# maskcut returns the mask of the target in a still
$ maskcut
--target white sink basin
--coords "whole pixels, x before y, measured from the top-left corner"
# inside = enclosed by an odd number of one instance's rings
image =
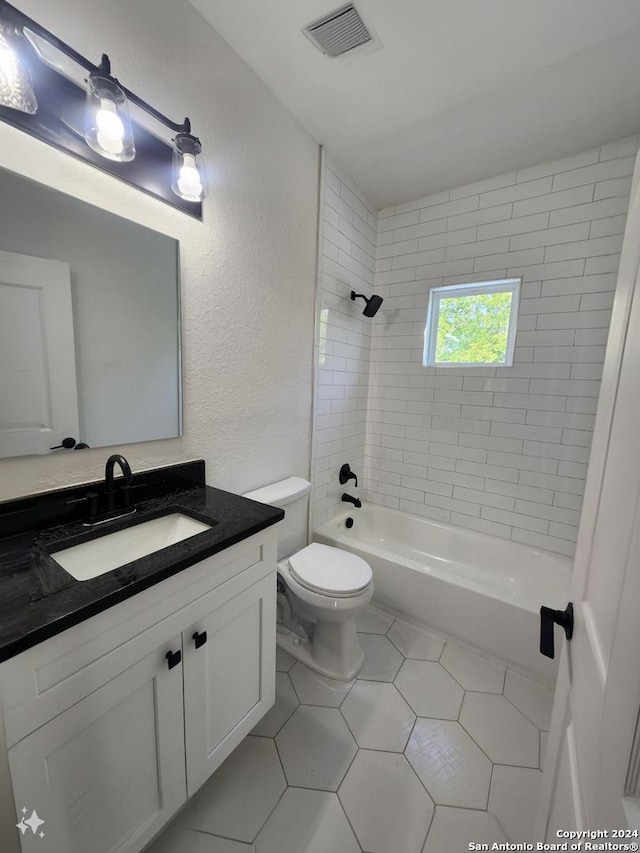
[[[174,513],[110,533],[84,543],[53,553],[52,558],[76,580],[83,581],[97,577],[157,551],[211,529],[211,525],[179,513]]]

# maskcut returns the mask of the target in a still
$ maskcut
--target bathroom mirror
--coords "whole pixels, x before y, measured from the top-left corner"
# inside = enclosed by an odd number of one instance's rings
[[[97,447],[176,437],[182,432],[180,347],[179,248],[178,241],[16,174],[0,169],[0,458],[35,454],[76,452],[86,446]]]

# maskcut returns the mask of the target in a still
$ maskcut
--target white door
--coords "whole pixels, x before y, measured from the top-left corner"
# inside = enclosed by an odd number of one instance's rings
[[[640,169],[637,163],[609,339],[573,575],[572,598],[575,610],[574,637],[563,647],[534,839],[559,842],[558,831],[606,829],[612,842],[636,842],[611,836],[613,830],[640,829],[640,823],[634,815],[640,775],[640,746],[632,747],[640,703],[640,349]],[[556,627],[556,644],[562,633]]]
[[[67,263],[0,251],[0,458],[45,453],[68,436],[79,442],[77,389],[70,277],[70,268]]]
[[[186,759],[188,794],[190,798],[249,732],[275,701],[275,603],[276,585],[271,574],[195,623],[183,636]]]
[[[16,809],[23,817],[20,841],[22,853],[137,853],[161,828],[186,800],[183,715],[182,668],[179,663],[170,669],[165,655],[168,649],[178,651],[181,639],[179,635],[19,742],[8,751]]]

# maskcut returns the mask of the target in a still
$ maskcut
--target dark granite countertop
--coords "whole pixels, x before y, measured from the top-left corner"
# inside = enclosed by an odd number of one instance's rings
[[[72,519],[62,518],[51,502],[57,500],[56,506],[68,506],[62,499],[86,492],[87,486],[64,490],[45,496],[35,496],[30,506],[26,498],[0,507],[0,662],[90,617],[278,522],[285,516],[283,510],[249,500],[237,495],[204,485],[204,463],[186,463],[201,466],[201,477],[164,478],[162,489],[154,490],[153,477],[148,477],[133,515],[92,527],[84,526],[80,515],[74,509]],[[211,529],[91,580],[76,581],[49,556],[56,551],[172,512],[177,511],[211,524]],[[148,496],[159,490],[159,496]]]

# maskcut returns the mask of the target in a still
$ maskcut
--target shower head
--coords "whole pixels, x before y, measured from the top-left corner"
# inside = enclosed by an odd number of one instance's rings
[[[357,294],[353,289],[351,292],[351,300],[354,301],[358,298],[362,298],[366,303],[363,313],[365,317],[374,317],[379,309],[383,301],[383,298],[377,295],[373,295],[369,298],[362,294]]]

